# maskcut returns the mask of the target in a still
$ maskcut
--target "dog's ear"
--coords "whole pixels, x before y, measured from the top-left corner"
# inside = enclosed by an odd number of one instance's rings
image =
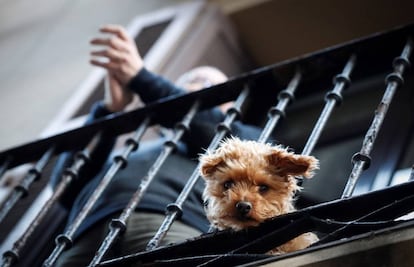
[[[311,156],[300,155],[285,151],[286,149],[275,147],[267,157],[268,163],[269,161],[270,171],[275,174],[282,177],[287,177],[288,175],[297,176],[303,176],[307,178],[312,178],[314,170],[318,169],[318,161],[315,157]]]
[[[202,177],[206,179],[213,177],[214,173],[218,170],[216,169],[224,164],[225,164],[223,159],[222,157],[217,155],[218,154],[205,154],[200,156],[199,160],[201,165],[200,170]]]

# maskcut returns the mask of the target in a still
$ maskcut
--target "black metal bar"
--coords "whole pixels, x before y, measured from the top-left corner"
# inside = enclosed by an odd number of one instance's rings
[[[62,175],[62,179],[57,186],[52,195],[46,202],[39,213],[36,216],[25,231],[17,241],[13,245],[13,249],[6,251],[3,255],[3,260],[2,267],[7,267],[11,266],[19,260],[20,255],[21,251],[26,244],[27,240],[31,237],[33,233],[43,220],[52,207],[64,193],[73,179],[77,178],[78,174],[81,169],[89,159],[90,154],[94,151],[101,137],[101,133],[97,133],[94,137],[86,147],[83,151],[77,154],[74,162],[71,167],[66,170]]]
[[[56,239],[56,247],[42,265],[45,267],[49,267],[53,266],[56,261],[63,251],[71,246],[73,241],[72,240],[75,233],[79,227],[91,210],[96,202],[102,194],[116,173],[127,164],[127,159],[131,152],[137,149],[139,140],[141,139],[147,128],[150,122],[150,118],[148,116],[141,124],[134,134],[134,136],[126,141],[127,146],[125,148],[122,155],[114,157],[114,161],[92,194],[76,217],[73,222],[68,228],[64,234],[59,235]]]
[[[152,250],[159,246],[160,243],[163,239],[169,230],[174,221],[181,215],[182,210],[182,206],[185,201],[199,178],[200,164],[199,163],[181,192],[174,203],[169,204],[167,207],[167,214],[162,224],[154,236],[147,245],[147,250]],[[218,125],[217,132],[214,137],[207,149],[209,151],[215,150],[218,146],[220,142],[225,136],[225,135],[231,131],[230,127],[232,123],[237,117],[240,113],[241,107],[245,101],[249,93],[249,87],[246,85],[238,97],[233,106],[227,112],[224,122]]]
[[[288,85],[287,88],[281,91],[278,96],[278,104],[270,109],[268,113],[269,119],[264,127],[258,140],[259,143],[264,143],[267,141],[280,119],[285,116],[285,112],[286,108],[290,101],[294,100],[294,94],[301,80],[302,76],[301,72],[298,70]]]
[[[191,122],[198,110],[200,105],[198,101],[196,101],[181,122],[177,124],[173,137],[164,143],[164,148],[149,170],[146,176],[142,178],[139,187],[121,214],[117,219],[113,219],[110,224],[110,230],[105,239],[96,253],[89,265],[90,267],[98,265],[105,254],[111,247],[118,236],[126,230],[126,222],[129,217],[141,200],[143,195],[144,194],[165,161],[177,146],[179,141],[188,130]]]
[[[412,196],[407,196],[401,199],[396,200],[390,203],[370,212],[349,222],[343,223],[343,226],[342,226],[335,230],[330,232],[318,241],[318,243],[326,243],[337,239],[338,238],[340,233],[343,232],[352,226],[362,222],[362,223],[368,218],[381,213],[382,212],[387,211],[394,208],[401,203],[405,202],[406,201],[411,201],[411,203],[414,198],[414,195],[410,195]],[[389,221],[376,222],[379,226],[381,223],[386,224],[392,222],[396,222],[393,220],[387,220]],[[370,222],[372,227],[375,222]]]
[[[356,59],[356,55],[351,55],[344,68],[341,74],[338,74],[334,79],[334,88],[325,95],[325,99],[326,103],[309,137],[301,154],[304,155],[310,155],[314,148],[335,106],[338,106],[342,101],[342,91],[348,87],[351,83],[350,76],[352,72],[355,67]],[[303,177],[298,177],[298,185],[302,185],[303,181]]]
[[[318,119],[308,140],[302,152],[303,155],[310,155],[312,152],[332,112],[335,106],[336,106],[342,102],[342,91],[349,86],[351,81],[350,76],[355,66],[356,60],[356,56],[352,55],[349,59],[344,68],[341,74],[337,75],[334,79],[334,88],[326,94],[325,99],[326,103],[322,112]]]
[[[12,160],[12,157],[10,156],[8,156],[4,161],[0,168],[0,181],[7,170]]]
[[[15,187],[13,192],[7,199],[5,203],[2,207],[0,213],[0,224],[10,211],[20,199],[24,198],[29,193],[29,189],[33,182],[39,179],[44,168],[54,153],[55,149],[55,146],[52,146],[47,152],[43,154],[43,155],[35,165],[35,166],[30,169],[25,177],[20,184]]]
[[[348,180],[342,195],[342,198],[346,198],[351,196],[355,188],[357,182],[362,173],[363,170],[369,168],[370,162],[370,154],[373,148],[377,135],[381,128],[384,119],[394,95],[397,89],[402,85],[404,81],[402,76],[405,70],[410,64],[409,58],[411,54],[413,45],[411,37],[405,45],[400,56],[395,58],[393,63],[394,71],[386,77],[386,81],[387,87],[380,104],[376,109],[374,118],[366,134],[360,151],[354,155],[352,159],[354,166]]]

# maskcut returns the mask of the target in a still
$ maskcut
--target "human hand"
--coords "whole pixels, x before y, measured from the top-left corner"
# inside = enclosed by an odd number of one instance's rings
[[[92,39],[90,43],[93,45],[99,45],[103,47],[101,50],[95,50],[90,53],[93,57],[90,61],[91,65],[99,66],[107,69],[120,84],[125,87],[128,83],[144,66],[143,60],[139,53],[134,40],[131,38],[123,27],[118,25],[106,25],[101,28],[99,32],[111,34],[111,37],[97,37]]]
[[[105,82],[105,89],[104,104],[107,109],[112,112],[116,112],[121,111],[133,100],[133,94],[131,90],[126,90],[116,78],[112,72],[108,72]]]

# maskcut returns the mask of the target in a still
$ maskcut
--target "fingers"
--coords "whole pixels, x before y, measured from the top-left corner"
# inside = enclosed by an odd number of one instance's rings
[[[119,81],[122,85],[126,85],[132,77],[134,77],[144,65],[143,60],[139,53],[134,40],[129,37],[125,29],[117,25],[105,25],[100,30],[101,33],[108,33],[110,36],[102,36],[93,38],[90,42],[92,45],[101,47],[90,52],[91,57],[90,62],[92,65],[104,68],[115,73]]]
[[[90,62],[92,65],[104,68],[110,71],[112,71],[116,72],[119,68],[119,64],[115,62],[107,61],[108,62],[95,59],[91,59]]]
[[[125,55],[129,53],[129,48],[127,43],[122,39],[126,33],[123,29],[117,26],[113,25],[105,26],[101,29],[102,32],[106,32],[114,34],[113,36],[105,38],[106,37],[100,37],[94,38],[89,42],[94,45],[107,46],[104,49],[91,51],[90,54],[93,58],[89,61],[93,65],[103,67],[109,70],[115,70],[120,67],[116,62],[120,62],[124,59]]]
[[[128,41],[130,38],[128,34],[122,26],[117,25],[113,25],[109,24],[111,25],[106,25],[100,28],[100,31],[103,33],[108,33],[113,34],[117,36],[121,39],[125,41]]]
[[[106,58],[111,61],[118,62],[123,61],[124,59],[124,54],[116,50],[112,49],[104,49],[106,50],[92,51],[91,54],[92,56],[97,57]]]
[[[115,36],[111,36],[113,37],[105,38],[95,38],[90,41],[90,43],[94,45],[98,45],[107,46],[117,50],[124,51],[128,51],[128,48],[126,43],[117,37]]]

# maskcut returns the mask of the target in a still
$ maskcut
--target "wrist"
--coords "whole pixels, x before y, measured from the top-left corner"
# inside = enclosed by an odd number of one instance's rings
[[[92,117],[98,118],[103,117],[105,116],[113,113],[114,112],[108,109],[103,101],[98,101],[100,102],[96,102],[92,107],[92,112],[94,116]]]

